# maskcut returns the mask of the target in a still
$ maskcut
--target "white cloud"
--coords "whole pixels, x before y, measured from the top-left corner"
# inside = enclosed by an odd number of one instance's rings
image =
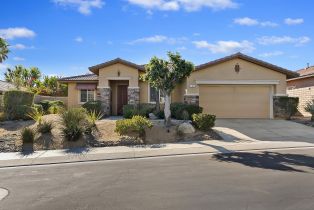
[[[79,36],[74,39],[75,41],[80,43],[83,42],[83,38]]]
[[[17,38],[31,38],[35,36],[36,35],[35,32],[27,28],[23,27],[14,27],[16,28],[12,28],[0,29],[0,37],[1,37],[5,39],[12,39],[10,40]]]
[[[29,49],[33,49],[36,47],[32,46],[27,46],[23,44],[16,44],[8,46],[12,49],[20,50]]]
[[[264,27],[277,27],[278,25],[279,24],[270,21],[266,21],[264,22],[260,22],[260,25]]]
[[[19,57],[15,56],[17,57],[13,57],[13,60],[18,61],[24,61],[25,59],[26,58]]]
[[[187,39],[186,37],[173,38],[162,35],[153,35],[155,36],[145,37],[128,42],[128,44],[132,44],[130,45],[141,43],[159,43],[176,44],[183,43],[188,40]]]
[[[21,50],[26,49],[26,46],[22,44],[17,44],[10,46],[10,48],[15,49]]]
[[[260,24],[259,23],[256,19],[254,19],[247,17],[243,17],[245,18],[238,18],[234,19],[234,23],[241,25],[251,26],[256,25]]]
[[[282,36],[280,36],[264,36],[260,38],[258,38],[258,43],[263,45],[267,45],[284,44],[294,44],[297,46],[303,45],[309,42],[310,42],[311,39],[309,37],[305,36],[299,37]]]
[[[304,23],[304,20],[301,18],[294,19],[290,18],[287,18],[284,20],[285,24],[290,25],[296,25]]]
[[[278,24],[270,21],[265,21],[261,22],[256,19],[251,18],[247,17],[242,17],[244,18],[238,18],[234,19],[234,23],[239,25],[250,26],[255,26],[257,25],[265,27],[274,27],[278,26]]]
[[[53,0],[54,3],[65,7],[72,7],[77,8],[78,12],[82,14],[87,15],[91,14],[91,12],[92,8],[96,8],[98,9],[102,8],[105,3],[104,4],[103,0]]]
[[[215,10],[231,8],[236,8],[237,4],[232,0],[128,0],[129,3],[132,4],[140,6],[147,9],[154,9],[166,11],[176,11],[183,8],[185,10],[190,12],[195,11],[197,11],[204,7],[207,7]]]
[[[269,52],[263,53],[258,56],[262,57],[270,57],[279,56],[285,54],[281,51],[275,51],[273,52]]]
[[[204,48],[209,50],[213,53],[229,53],[240,52],[251,52],[255,50],[254,45],[253,43],[246,40],[244,40],[240,42],[234,41],[219,41],[213,44],[206,41],[194,41],[193,44],[198,48]]]

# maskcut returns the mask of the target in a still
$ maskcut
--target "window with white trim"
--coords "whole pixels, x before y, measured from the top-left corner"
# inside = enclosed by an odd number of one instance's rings
[[[159,98],[160,103],[163,103],[164,101],[164,97],[162,93],[160,92],[162,91],[158,91],[156,88],[149,86],[149,102],[152,103],[156,103],[157,95]]]
[[[80,89],[80,101],[81,103],[85,103],[89,101],[94,101],[95,99],[95,91],[93,90],[86,90],[82,89],[81,91]]]

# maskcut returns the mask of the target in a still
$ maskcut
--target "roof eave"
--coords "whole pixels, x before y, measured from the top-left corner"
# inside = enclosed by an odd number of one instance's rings
[[[290,79],[290,78],[294,78],[299,76],[300,75],[296,72],[291,71],[274,65],[257,59],[243,54],[241,53],[238,53],[222,58],[203,64],[199,65],[195,67],[195,71],[201,70],[211,66],[217,65],[230,60],[235,59],[237,58],[242,59],[247,61],[270,69],[284,74]]]

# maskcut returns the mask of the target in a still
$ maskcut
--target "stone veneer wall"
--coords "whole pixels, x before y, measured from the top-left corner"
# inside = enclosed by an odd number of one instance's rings
[[[128,104],[134,105],[138,105],[140,102],[140,90],[141,89],[137,88],[128,87]]]
[[[304,108],[307,102],[313,100],[314,98],[314,86],[309,87],[301,88],[300,88],[288,90],[287,91],[288,96],[293,97],[299,97],[299,105],[298,109],[300,113],[304,116],[308,116],[307,117],[311,116],[311,114],[307,112],[304,111]]]
[[[104,115],[109,116],[111,113],[111,88],[100,88],[98,89],[97,100],[99,100],[103,103],[102,104]]]
[[[199,105],[199,96],[197,95],[184,95],[184,103],[189,104]]]

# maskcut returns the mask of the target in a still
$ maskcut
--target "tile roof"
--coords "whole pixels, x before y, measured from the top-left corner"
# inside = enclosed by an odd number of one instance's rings
[[[286,74],[288,78],[293,78],[299,76],[299,74],[297,73],[283,68],[269,63],[252,57],[239,52],[232,55],[228,56],[203,64],[196,66],[195,69],[196,71],[199,70],[215,65],[231,60],[237,58],[239,58],[258,65],[268,68],[281,73]]]
[[[90,71],[96,74],[98,74],[99,69],[112,65],[117,63],[121,63],[127,66],[129,66],[137,69],[141,71],[145,71],[145,67],[143,65],[139,65],[126,60],[120,58],[116,58],[116,59],[105,62],[94,66],[90,67],[89,68]]]
[[[0,80],[0,92],[2,92],[7,91],[11,89],[15,89],[15,85],[12,84],[8,82]]]
[[[65,81],[98,81],[98,76],[95,74],[87,74],[83,75],[80,75],[68,77],[64,77],[59,79],[59,81],[62,81],[60,82]]]
[[[312,67],[305,68],[297,71],[300,75],[301,76],[312,74],[314,74],[314,66],[310,66]]]

